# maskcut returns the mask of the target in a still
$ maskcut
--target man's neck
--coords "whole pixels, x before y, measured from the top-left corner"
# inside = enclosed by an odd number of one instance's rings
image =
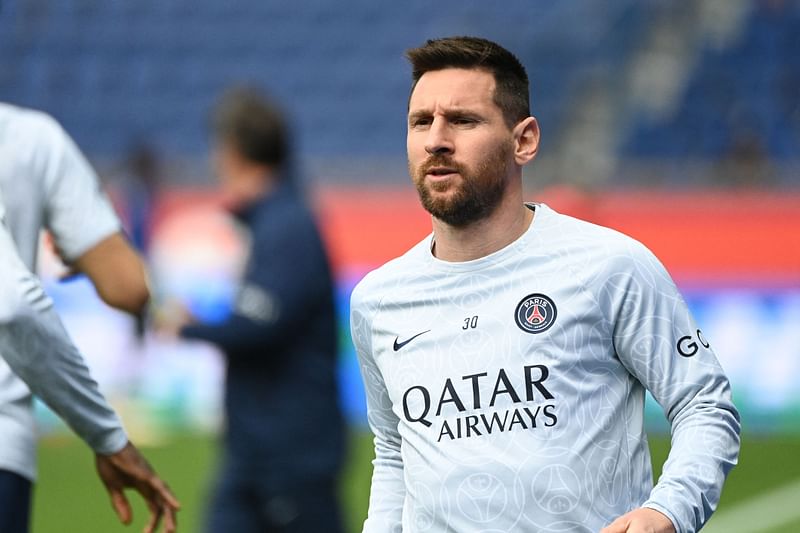
[[[506,197],[489,216],[464,227],[453,227],[433,217],[434,241],[434,255],[441,260],[453,262],[462,262],[481,258],[489,255],[509,245],[523,235],[533,221],[534,212],[524,205],[521,194],[511,194]]]

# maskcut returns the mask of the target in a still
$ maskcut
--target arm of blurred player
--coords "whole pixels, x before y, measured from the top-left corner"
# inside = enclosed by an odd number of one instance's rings
[[[38,279],[27,269],[19,258],[16,249],[5,225],[1,223],[0,228],[0,322],[0,344],[3,356],[14,371],[28,384],[32,391],[44,400],[98,453],[115,453],[124,447],[127,437],[118,418],[100,393],[96,383],[91,377],[82,357],[69,338],[53,308],[52,302],[43,290]]]
[[[127,312],[135,316],[141,316],[147,308],[150,294],[145,267],[141,258],[121,232],[116,232],[97,243],[72,262],[70,266],[76,271],[87,275],[96,289],[101,299],[110,306]]]
[[[39,179],[44,201],[44,224],[52,235],[55,247],[64,262],[72,271],[86,274],[94,285],[101,299],[111,306],[140,317],[149,301],[149,293],[143,261],[121,232],[119,219],[94,170],[74,142],[58,123],[49,116],[38,115],[39,140],[33,153],[31,176]]]
[[[353,292],[351,298],[351,334],[359,361],[366,394],[368,421],[374,436],[374,445],[375,455],[370,493],[368,515],[363,528],[363,533],[381,533],[398,530],[402,523],[402,511],[405,497],[404,466],[400,449],[402,440],[398,430],[399,421],[393,410],[384,379],[372,353],[372,320],[374,312],[367,300],[374,301],[365,297],[368,290],[361,284]]]
[[[81,355],[72,343],[50,301],[37,279],[24,265],[18,255],[12,239],[2,219],[2,208],[0,208],[0,343],[2,355],[14,372],[96,452],[98,459],[98,471],[111,496],[115,510],[123,521],[130,521],[130,510],[120,493],[123,487],[134,488],[142,495],[152,513],[146,531],[153,531],[164,516],[165,531],[174,531],[177,500],[130,443],[119,419],[100,392]]]

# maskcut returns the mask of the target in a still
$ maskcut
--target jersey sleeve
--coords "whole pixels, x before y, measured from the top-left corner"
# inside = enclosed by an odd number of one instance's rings
[[[52,302],[43,290],[38,280],[24,265],[19,257],[7,228],[0,207],[0,348],[0,353],[14,372],[90,446],[95,452],[105,454],[115,453],[124,447],[128,439],[119,419],[100,392],[97,384],[92,378],[83,358],[70,339],[53,307]]]
[[[373,470],[368,515],[363,528],[364,533],[394,533],[402,530],[402,512],[405,496],[404,467],[400,449],[402,440],[398,430],[399,420],[392,409],[392,403],[380,369],[376,363],[372,349],[372,321],[377,307],[369,304],[365,294],[366,288],[360,285],[352,292],[350,322],[352,339],[356,349],[366,393],[368,421],[374,437],[375,458],[373,462]]]
[[[40,120],[39,137],[41,141],[34,152],[33,161],[36,171],[43,181],[45,208],[45,225],[52,235],[63,258],[68,262],[76,259],[103,239],[120,230],[120,222],[109,199],[103,190],[97,175],[74,142],[54,119],[42,114]]]
[[[737,461],[740,441],[740,417],[732,401],[730,384],[709,343],[693,319],[684,300],[663,266],[652,253],[639,243],[632,241],[623,257],[610,261],[615,267],[608,274],[602,297],[610,307],[613,323],[613,338],[616,354],[632,375],[648,389],[661,407],[671,426],[671,449],[661,476],[644,505],[664,513],[671,519],[678,533],[696,532],[707,522],[718,503],[725,478]]]

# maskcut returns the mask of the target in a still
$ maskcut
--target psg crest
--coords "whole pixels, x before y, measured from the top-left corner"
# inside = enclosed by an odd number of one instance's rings
[[[527,333],[536,334],[543,332],[550,328],[554,323],[557,316],[557,309],[552,299],[545,295],[540,293],[534,293],[523,298],[517,306],[515,312],[515,319],[518,326]]]

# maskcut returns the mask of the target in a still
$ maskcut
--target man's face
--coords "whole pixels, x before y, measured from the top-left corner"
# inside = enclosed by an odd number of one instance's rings
[[[235,207],[246,201],[248,197],[248,168],[247,163],[232,144],[222,139],[218,139],[213,149],[213,165],[220,188],[223,203],[229,207]]]
[[[240,164],[238,155],[231,145],[223,140],[217,140],[213,148],[212,161],[215,173],[221,187],[225,191],[229,189],[236,180],[236,176],[238,172]]]
[[[426,73],[420,78],[411,96],[409,103],[407,144],[409,172],[418,191],[423,207],[435,217],[452,226],[462,227],[488,216],[500,202],[511,175],[514,144],[513,134],[506,124],[501,110],[493,101],[495,83],[493,75],[487,71],[450,68]]]

